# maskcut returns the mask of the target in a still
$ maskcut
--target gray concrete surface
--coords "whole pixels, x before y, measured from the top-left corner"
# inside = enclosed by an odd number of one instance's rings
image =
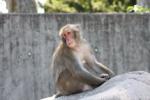
[[[142,70],[150,72],[150,14],[43,14],[5,14],[1,14],[0,17],[0,100],[38,100],[42,98],[50,96],[53,94],[53,90],[51,86],[51,81],[49,67],[51,60],[52,54],[59,41],[58,34],[59,28],[68,23],[77,23],[81,24],[81,28],[84,36],[89,42],[94,50],[97,59],[104,64],[108,66],[118,74],[125,73],[125,72]]]

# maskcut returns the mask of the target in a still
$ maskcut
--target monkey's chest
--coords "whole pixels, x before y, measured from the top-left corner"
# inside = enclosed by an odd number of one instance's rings
[[[81,64],[87,64],[88,63],[89,64],[90,63],[90,59],[91,59],[89,55],[89,52],[85,51],[86,52],[82,52],[78,53],[79,60],[83,63]]]
[[[77,51],[76,50],[75,55],[78,59],[84,66],[85,67],[93,66],[91,65],[92,63],[91,64],[92,59],[91,61],[92,58],[90,57],[92,57],[90,51],[89,52],[88,48],[84,47],[86,48],[82,47],[79,47]]]
[[[86,53],[81,52],[80,54],[79,52],[79,56],[80,60],[84,67],[86,69],[90,72],[95,75],[97,75],[97,71],[99,71],[99,69],[97,68],[95,68],[95,64],[92,62],[93,60],[92,56],[88,55],[91,53],[87,52],[84,52]]]
[[[81,64],[86,64],[87,62],[85,59],[85,55],[84,57],[83,53],[79,53],[78,56],[79,60],[83,63]]]

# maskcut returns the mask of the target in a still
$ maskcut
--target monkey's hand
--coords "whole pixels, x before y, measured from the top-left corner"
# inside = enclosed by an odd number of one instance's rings
[[[100,73],[100,78],[103,78],[107,80],[111,78],[110,77],[109,74],[103,74],[105,73],[101,74]]]

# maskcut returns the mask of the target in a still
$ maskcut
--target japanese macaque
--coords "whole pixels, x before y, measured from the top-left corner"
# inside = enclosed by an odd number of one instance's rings
[[[59,35],[62,40],[61,41],[58,46],[53,55],[52,64],[51,68],[52,68],[53,78],[57,97],[59,96],[68,95],[84,91],[92,89],[100,85],[109,79],[114,73],[107,67],[96,60],[95,56],[94,56],[90,47],[88,43],[82,38],[79,25],[75,24],[68,24],[66,25],[60,29]]]

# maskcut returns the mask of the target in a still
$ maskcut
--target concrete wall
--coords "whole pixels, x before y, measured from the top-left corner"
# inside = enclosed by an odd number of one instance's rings
[[[59,41],[58,34],[59,28],[68,23],[77,23],[81,24],[81,28],[83,32],[84,36],[89,42],[93,48],[96,56],[99,61],[108,66],[118,74],[137,70],[141,70],[150,72],[150,14],[48,14],[44,15],[24,14],[19,15],[17,14],[8,14],[4,15],[0,15],[0,100],[35,100],[52,95],[51,82],[49,72],[50,74],[49,67],[51,60],[52,54]]]

